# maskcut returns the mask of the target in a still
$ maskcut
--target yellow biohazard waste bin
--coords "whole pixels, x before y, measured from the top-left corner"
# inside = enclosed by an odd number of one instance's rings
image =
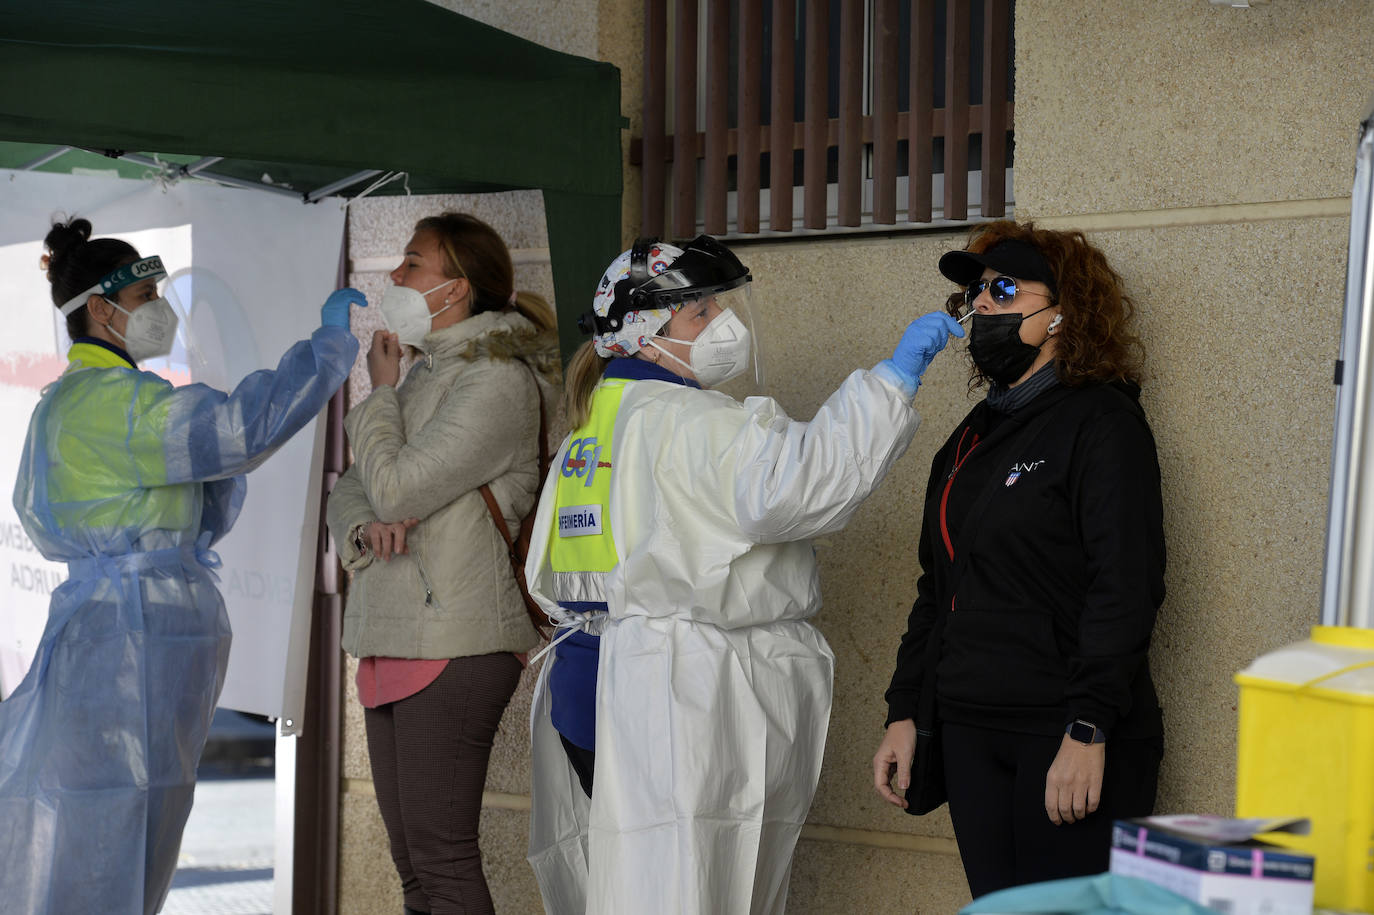
[[[1241,817],[1308,816],[1312,821],[1311,835],[1265,835],[1266,840],[1315,855],[1315,904],[1321,908],[1374,913],[1374,630],[1315,626],[1309,639],[1264,655],[1234,677],[1240,687],[1236,816]]]

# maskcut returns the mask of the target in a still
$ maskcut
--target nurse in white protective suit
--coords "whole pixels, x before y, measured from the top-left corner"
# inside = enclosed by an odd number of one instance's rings
[[[526,568],[532,592],[562,630],[538,679],[531,721],[534,777],[530,856],[549,913],[577,913],[771,913],[784,911],[792,853],[817,784],[831,707],[833,656],[822,635],[806,621],[821,608],[812,537],[840,530],[906,448],[920,420],[910,404],[927,364],[961,328],[944,312],[927,314],[909,325],[890,359],[850,375],[808,423],[792,421],[771,398],[735,399],[710,389],[758,365],[747,303],[749,272],[724,245],[704,235],[680,248],[643,239],[611,263],[580,326],[595,336],[575,355],[567,374],[568,415],[574,430],[559,449],[541,497]]]
[[[199,383],[176,387],[136,363],[169,354],[179,320],[157,286],[166,275],[159,257],[144,257],[120,238],[90,239],[91,223],[79,218],[49,231],[46,265],[53,296],[73,340],[65,373],[46,388],[33,414],[14,492],[14,505],[25,530],[45,559],[68,562],[69,576],[54,592],[44,633],[27,676],[0,708],[0,912],[30,915],[147,915],[160,909],[176,868],[181,835],[192,803],[196,770],[226,670],[231,630],[213,570],[220,564],[211,547],[232,528],[244,500],[247,474],[314,417],[347,377],[359,347],[349,329],[349,306],[367,302],[355,289],[336,290],[322,309],[322,327],[285,351],[276,369],[254,372],[228,394]],[[301,518],[280,518],[282,525],[301,525]]]

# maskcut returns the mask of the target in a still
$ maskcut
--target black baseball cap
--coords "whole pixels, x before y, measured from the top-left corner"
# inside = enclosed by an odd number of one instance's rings
[[[1013,278],[1043,282],[1049,287],[1052,296],[1057,296],[1057,284],[1053,273],[1047,261],[1037,248],[1026,242],[1014,239],[1006,239],[980,254],[967,251],[950,251],[941,256],[938,264],[940,272],[948,279],[965,287],[976,282],[988,268]]]

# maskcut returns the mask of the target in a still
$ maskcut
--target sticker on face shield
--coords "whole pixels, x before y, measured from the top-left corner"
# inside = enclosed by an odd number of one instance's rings
[[[566,506],[558,508],[558,520],[559,536],[564,538],[571,537],[598,535],[602,534],[602,506],[598,504],[577,506]]]

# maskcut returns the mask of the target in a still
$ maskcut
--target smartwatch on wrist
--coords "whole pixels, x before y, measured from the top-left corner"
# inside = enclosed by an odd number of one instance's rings
[[[1106,732],[1090,722],[1078,718],[1066,726],[1066,734],[1073,740],[1086,745],[1106,743]]]

